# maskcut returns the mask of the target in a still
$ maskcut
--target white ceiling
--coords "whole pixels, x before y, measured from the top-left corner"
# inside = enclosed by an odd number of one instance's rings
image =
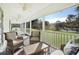
[[[18,21],[21,22],[25,22],[26,21],[35,19],[41,17],[45,16],[52,13],[60,11],[64,9],[72,6],[76,4],[71,4],[63,3],[59,4],[61,3],[30,3],[22,4],[24,3],[21,4],[17,3],[19,4],[12,3],[8,3],[10,4],[7,3],[5,4],[0,4],[0,5],[2,8],[4,12],[4,16],[5,18],[3,19],[9,19],[13,22],[16,22],[16,19],[18,23]]]

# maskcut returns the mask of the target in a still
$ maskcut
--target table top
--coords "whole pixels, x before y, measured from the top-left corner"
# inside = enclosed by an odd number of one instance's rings
[[[39,43],[41,42],[33,44],[32,44],[25,47],[24,48],[25,54],[27,55],[35,53],[41,51],[49,46],[44,43]]]

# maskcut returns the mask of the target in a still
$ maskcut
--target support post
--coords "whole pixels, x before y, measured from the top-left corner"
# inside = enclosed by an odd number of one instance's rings
[[[0,7],[0,13],[1,13],[0,17],[1,23],[1,43],[5,42],[3,40],[3,20],[4,14],[3,16],[3,11]]]
[[[25,34],[26,32],[26,21],[25,23]]]
[[[32,23],[30,19],[30,34],[31,36],[32,27]]]
[[[46,19],[42,18],[42,30],[45,31],[45,20]]]

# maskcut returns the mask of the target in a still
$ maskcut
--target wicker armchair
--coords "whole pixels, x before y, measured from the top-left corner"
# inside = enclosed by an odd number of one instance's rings
[[[40,31],[32,31],[30,39],[30,43],[33,44],[39,42],[40,42]]]
[[[16,32],[9,32],[5,33],[5,39],[7,40],[8,44],[7,43],[9,50],[10,48],[12,55],[15,51],[16,50],[21,46],[23,45],[23,38],[21,37],[16,38]]]

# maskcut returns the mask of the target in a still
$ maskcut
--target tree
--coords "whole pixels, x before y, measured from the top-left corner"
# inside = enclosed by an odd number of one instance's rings
[[[77,6],[76,9],[77,13],[76,22],[78,29],[79,27],[79,6]]]
[[[66,22],[72,22],[75,16],[76,15],[71,14],[69,15],[68,16]]]
[[[79,6],[77,6],[76,9],[78,17],[79,17]]]
[[[56,22],[55,26],[57,31],[60,30],[61,24],[60,25],[61,22],[60,21],[56,21]]]
[[[49,22],[47,21],[45,21],[45,29],[49,29]]]
[[[71,29],[72,31],[74,27],[76,30],[77,31],[78,31],[79,25],[79,6],[77,6],[76,9],[77,14],[75,15],[72,14],[68,15],[67,19],[66,20],[66,27]]]
[[[69,28],[73,28],[74,24],[75,18],[76,15],[71,14],[69,15],[68,16],[66,20],[66,27]]]

